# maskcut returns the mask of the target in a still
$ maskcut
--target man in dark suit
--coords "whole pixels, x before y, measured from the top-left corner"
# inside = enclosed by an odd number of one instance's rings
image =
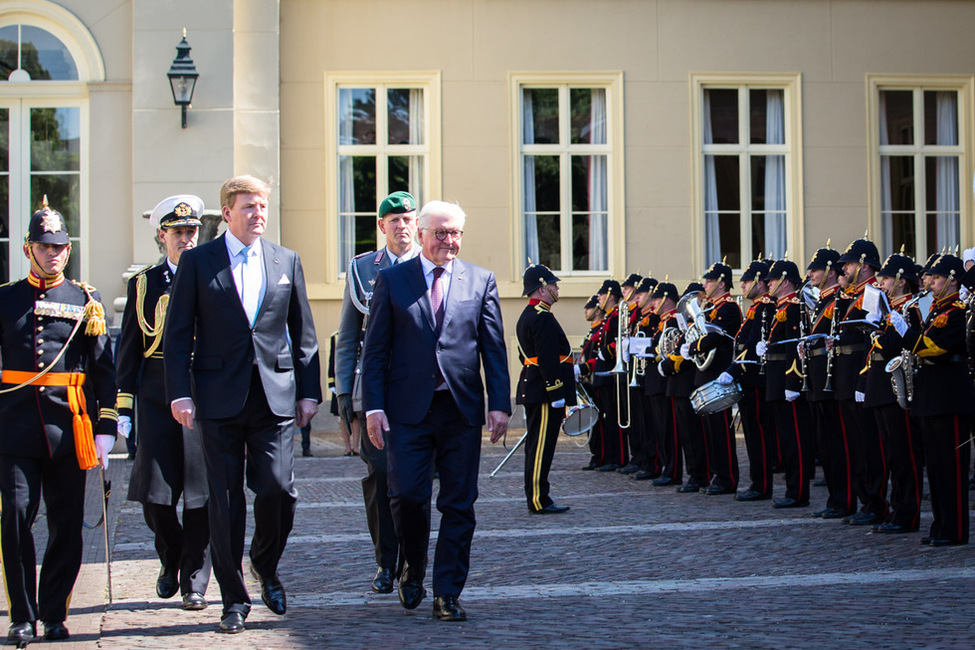
[[[494,443],[506,432],[510,410],[510,388],[501,312],[495,278],[492,272],[457,259],[466,215],[458,205],[434,200],[423,207],[418,217],[421,256],[380,272],[373,295],[363,357],[363,399],[368,433],[376,448],[387,448],[389,494],[394,522],[405,560],[399,579],[399,599],[406,609],[416,608],[426,594],[423,587],[430,531],[431,464],[435,461],[441,481],[437,504],[441,517],[433,572],[434,617],[446,621],[467,620],[458,598],[466,582],[475,521],[473,505],[477,495],[477,478],[485,404],[480,368],[483,362],[488,400],[488,428]]]
[[[160,263],[142,270],[129,280],[116,358],[118,394],[117,402],[119,434],[131,439],[133,415],[137,413],[136,432],[140,441],[134,459],[127,498],[141,503],[145,521],[154,535],[155,546],[162,565],[156,584],[156,594],[165,600],[180,591],[184,610],[201,610],[207,607],[205,595],[211,574],[207,504],[208,491],[200,432],[182,426],[172,419],[165,391],[162,339],[172,280],[183,252],[196,246],[204,203],[194,195],[175,195],[160,201],[150,215],[150,221],[166,250],[166,258]],[[182,524],[176,505],[183,498]]]
[[[238,176],[225,182],[220,192],[223,217],[228,226],[225,235],[183,254],[174,282],[164,337],[164,351],[167,394],[175,420],[191,428],[200,421],[210,490],[209,505],[212,563],[224,602],[220,630],[231,634],[243,631],[250,604],[241,569],[245,526],[244,469],[245,451],[247,486],[255,492],[255,530],[250,552],[251,568],[262,584],[262,600],[276,615],[286,613],[286,596],[276,571],[292,527],[297,497],[293,478],[294,429],[309,423],[322,399],[318,347],[299,257],[295,252],[260,238],[266,226],[269,187],[252,176]]]

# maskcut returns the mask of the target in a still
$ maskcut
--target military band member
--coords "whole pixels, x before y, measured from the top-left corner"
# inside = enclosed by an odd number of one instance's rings
[[[964,274],[964,266],[960,259],[951,255],[942,255],[930,268],[932,294],[936,302],[924,324],[917,328],[913,327],[897,312],[891,312],[890,321],[904,340],[904,346],[919,357],[912,412],[921,421],[924,455],[927,468],[934,521],[921,543],[935,546],[946,546],[969,543],[969,525],[968,468],[971,461],[971,448],[967,442],[975,393],[968,371],[968,362],[965,344],[965,304],[958,298],[959,280]]]
[[[813,436],[826,481],[828,496],[825,507],[812,514],[827,519],[836,519],[850,516],[856,512],[856,494],[850,474],[850,442],[840,414],[840,405],[834,398],[832,379],[835,348],[831,351],[827,346],[827,337],[837,334],[842,310],[849,305],[849,301],[839,301],[842,295],[838,274],[840,253],[829,247],[828,241],[826,246],[817,250],[807,267],[807,275],[811,286],[819,290],[819,297],[811,315],[808,341],[801,344],[800,353],[805,357],[807,393]]]
[[[584,306],[584,315],[591,328],[582,341],[579,362],[575,367],[576,378],[591,395],[596,394],[593,384],[595,364],[596,364],[604,314],[601,307],[602,301],[597,292]],[[602,465],[601,458],[601,426],[598,422],[589,435],[590,459],[589,463],[581,468],[584,471],[591,471]]]
[[[131,474],[127,499],[142,503],[144,519],[154,535],[155,548],[162,565],[156,584],[156,594],[165,600],[180,592],[185,610],[201,610],[207,607],[205,596],[211,569],[208,547],[209,531],[207,506],[208,490],[200,431],[183,427],[171,417],[165,390],[163,357],[161,345],[172,280],[183,251],[196,246],[204,203],[194,195],[178,195],[166,198],[155,206],[150,215],[150,222],[167,251],[163,262],[143,270],[128,280],[127,299],[118,341],[117,366],[119,433],[127,438],[132,428],[133,413],[137,414],[136,431],[139,441]],[[182,496],[183,503],[182,525],[176,507]]]
[[[757,345],[757,351],[766,360],[766,399],[774,413],[776,430],[781,450],[786,482],[785,498],[775,499],[772,505],[778,509],[809,506],[809,488],[814,466],[808,422],[808,406],[801,392],[802,376],[796,343],[804,330],[801,320],[805,318],[796,292],[802,281],[796,264],[788,260],[778,260],[771,265],[767,280],[771,295],[776,301],[776,311],[768,333],[768,340]]]
[[[742,321],[741,309],[730,294],[733,284],[731,268],[724,263],[714,263],[703,275],[705,297],[709,304],[707,322],[721,330],[710,332],[699,338],[690,347],[690,351],[698,360],[705,359],[713,352],[712,362],[705,368],[697,370],[694,385],[699,387],[718,379],[730,365],[734,357],[734,337],[741,327]],[[706,446],[710,477],[708,485],[702,488],[702,492],[708,495],[735,494],[740,479],[735,437],[732,427],[732,415],[730,406],[720,411],[702,416],[706,434]]]
[[[768,272],[768,264],[762,260],[753,260],[741,275],[741,289],[743,297],[752,301],[744,316],[742,324],[735,338],[735,360],[718,380],[725,382],[738,381],[744,395],[738,406],[749,464],[749,484],[747,489],[738,492],[734,498],[739,501],[753,501],[766,500],[772,497],[773,465],[777,456],[774,423],[770,408],[765,401],[765,377],[762,361],[755,351],[757,344],[765,339],[775,314],[775,301],[769,297],[765,277]]]
[[[647,385],[661,378],[656,372],[652,358],[631,358],[633,368],[631,375],[638,385],[632,389],[631,398],[640,411],[640,432],[634,461],[639,469],[630,476],[637,480],[649,480],[659,478],[661,469],[656,423],[653,412],[653,401]],[[632,335],[652,340],[657,331],[659,316],[653,313],[651,295],[658,283],[653,277],[645,277],[635,291],[634,312],[636,318]]]
[[[0,546],[11,624],[7,636],[8,642],[25,645],[34,639],[38,620],[43,623],[45,640],[63,640],[69,637],[66,621],[70,598],[82,561],[86,471],[101,463],[105,468],[116,437],[115,371],[99,292],[87,284],[66,280],[64,273],[72,247],[63,215],[47,206],[46,197],[43,208],[32,215],[23,252],[30,261],[29,277],[0,286],[0,357],[3,365],[0,398],[0,492]],[[49,537],[38,580],[32,528],[43,496]]]
[[[336,387],[340,411],[349,423],[365,423],[361,403],[355,403],[353,396],[365,332],[373,286],[380,271],[393,265],[413,259],[420,251],[415,242],[417,226],[416,215],[417,206],[415,198],[407,192],[399,191],[391,194],[382,201],[378,213],[378,227],[385,236],[385,245],[381,250],[364,253],[352,259],[348,269],[336,349]],[[386,452],[375,447],[367,435],[360,435],[360,454],[367,467],[367,476],[361,480],[368,527],[373,543],[378,568],[371,589],[377,593],[392,593],[394,576],[399,575],[401,569],[398,545],[388,498]],[[353,428],[353,438],[360,427]]]
[[[923,481],[923,462],[920,438],[920,426],[910,412],[900,407],[892,387],[891,374],[885,369],[888,363],[901,355],[903,340],[888,318],[872,314],[869,319],[878,321],[878,331],[871,336],[871,347],[868,356],[864,406],[873,410],[881,437],[886,462],[891,480],[890,509],[884,521],[873,526],[874,533],[902,533],[918,531]],[[895,310],[918,332],[922,323],[921,314],[916,305],[908,306],[918,282],[914,261],[905,255],[895,254],[888,257],[877,274],[880,285],[889,298],[891,310]],[[910,372],[910,378],[904,381],[914,382],[912,363],[902,368],[903,378]]]
[[[643,459],[644,418],[641,387],[638,385],[640,380],[635,376],[636,360],[627,352],[627,374],[625,378],[628,394],[628,426],[623,430],[625,442],[629,451],[629,461],[615,471],[630,476],[640,471]],[[628,308],[628,321],[625,327],[628,335],[632,337],[636,332],[640,318],[641,306],[647,296],[646,292],[638,291],[643,279],[640,275],[634,273],[621,285],[624,293],[624,299]]]
[[[569,342],[550,308],[558,300],[559,280],[545,265],[535,265],[526,269],[523,277],[524,293],[530,299],[517,323],[516,331],[522,368],[517,386],[516,403],[524,405],[527,423],[527,436],[525,444],[525,492],[529,513],[534,514],[558,514],[567,511],[569,506],[556,505],[550,496],[548,477],[566,407],[576,405],[575,380],[572,368],[573,359]]]
[[[665,281],[658,284],[651,293],[650,308],[658,320],[653,345],[657,367],[646,373],[645,390],[650,398],[651,412],[654,422],[654,430],[657,436],[657,446],[661,472],[659,477],[653,480],[653,486],[680,486],[683,479],[683,453],[677,429],[675,398],[667,392],[671,383],[665,372],[667,364],[663,361],[670,356],[662,343],[679,340],[679,331],[675,316],[678,293],[676,286],[669,282]]]
[[[638,287],[642,280],[642,277],[637,273],[630,273],[627,277],[621,284],[622,300],[631,303]]]
[[[872,525],[882,523],[889,509],[886,494],[887,470],[880,436],[873,413],[864,406],[866,379],[864,371],[869,343],[869,333],[857,324],[867,317],[862,302],[866,284],[876,286],[875,272],[882,266],[875,243],[865,239],[858,239],[853,241],[839,259],[847,285],[844,292],[848,307],[841,309],[834,359],[834,379],[835,399],[839,402],[843,428],[849,439],[850,473],[854,487],[861,504],[861,511],[840,521],[854,525]]]
[[[598,350],[594,366],[593,377],[594,398],[600,413],[599,423],[593,430],[599,433],[590,440],[591,448],[599,460],[596,471],[612,471],[627,464],[629,452],[624,432],[620,425],[619,401],[620,391],[628,391],[625,375],[617,375],[612,372],[617,363],[617,354],[623,352],[618,349],[619,305],[622,298],[622,291],[619,283],[615,280],[605,280],[598,293],[601,300],[600,307],[605,315],[601,325],[598,343]],[[598,443],[596,449],[592,448],[593,438]]]

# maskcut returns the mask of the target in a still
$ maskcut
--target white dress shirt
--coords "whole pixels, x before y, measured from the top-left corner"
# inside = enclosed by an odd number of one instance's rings
[[[225,240],[230,258],[231,268],[238,294],[240,297],[250,324],[254,325],[266,292],[266,280],[264,272],[261,241],[259,238],[249,247],[246,264],[243,263],[243,257],[240,253],[247,247],[228,230],[225,235]]]

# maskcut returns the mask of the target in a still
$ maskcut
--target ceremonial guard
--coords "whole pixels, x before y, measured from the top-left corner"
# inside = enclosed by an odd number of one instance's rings
[[[797,348],[797,344],[805,329],[802,319],[804,318],[797,290],[802,281],[796,264],[788,260],[778,260],[771,265],[767,279],[771,295],[776,301],[776,311],[766,340],[757,345],[757,352],[764,358],[766,369],[766,399],[774,412],[776,431],[781,449],[786,482],[786,496],[773,502],[775,508],[805,507],[809,505],[809,487],[814,467],[808,424],[808,408],[801,392],[803,378]]]
[[[184,427],[172,417],[165,391],[162,339],[172,282],[182,253],[196,246],[204,203],[194,195],[176,195],[159,202],[150,213],[150,222],[166,249],[166,258],[160,263],[143,270],[128,280],[127,299],[118,340],[117,367],[119,434],[129,437],[135,416],[135,432],[139,440],[128,489],[128,499],[142,503],[145,522],[154,534],[155,549],[162,565],[156,583],[156,594],[166,600],[180,591],[184,610],[201,610],[207,607],[205,595],[211,572],[209,552],[208,491],[202,441],[199,430]],[[183,503],[182,524],[176,507],[182,496]]]
[[[696,360],[703,362],[711,355],[711,362],[703,368],[698,369],[694,380],[695,386],[699,387],[716,380],[729,385],[734,379],[725,371],[731,364],[734,357],[734,338],[742,323],[741,309],[730,294],[733,284],[731,268],[723,263],[714,263],[703,275],[705,297],[709,304],[707,312],[707,322],[720,330],[710,331],[694,341],[689,350]],[[710,482],[700,490],[708,495],[735,494],[739,479],[739,468],[730,406],[717,412],[702,416],[706,434],[706,444]]]
[[[416,215],[417,201],[409,192],[397,191],[386,197],[380,205],[378,212],[378,227],[385,236],[385,245],[382,249],[361,254],[352,259],[348,267],[335,355],[336,390],[341,414],[350,424],[353,440],[361,426],[352,426],[354,422],[365,423],[361,400],[361,388],[358,377],[362,362],[361,355],[374,284],[381,270],[412,259],[418,255],[419,249],[415,242],[417,227]],[[378,567],[371,586],[375,593],[392,593],[394,577],[401,572],[401,560],[388,495],[386,451],[376,448],[367,435],[362,435],[359,439],[361,457],[367,466],[367,476],[361,480],[368,525]]]
[[[840,253],[830,247],[828,241],[826,246],[817,250],[807,266],[808,284],[819,292],[817,301],[812,311],[808,336],[799,349],[805,363],[805,396],[809,406],[811,425],[818,455],[826,480],[828,495],[825,507],[814,512],[814,516],[830,519],[848,517],[856,512],[856,494],[850,473],[850,442],[841,416],[839,403],[834,399],[833,376],[836,348],[827,345],[828,338],[837,335],[842,310],[849,306],[849,301],[837,302],[842,294],[838,274]]]
[[[623,429],[620,425],[620,399],[623,391],[628,391],[626,376],[612,373],[616,365],[617,354],[623,352],[618,349],[619,315],[619,306],[622,295],[620,284],[614,280],[605,280],[598,293],[601,298],[600,308],[605,314],[599,333],[598,350],[593,369],[594,398],[600,413],[600,419],[594,430],[598,433],[590,439],[590,447],[598,461],[596,471],[611,471],[626,465],[628,458],[628,450]]]
[[[735,495],[735,499],[741,501],[755,501],[771,499],[772,493],[772,470],[777,454],[777,442],[775,438],[774,419],[765,400],[765,370],[755,350],[758,343],[765,339],[775,313],[775,302],[769,297],[764,278],[768,271],[768,264],[762,260],[753,260],[741,275],[741,288],[743,296],[752,302],[745,314],[740,328],[735,337],[735,360],[725,371],[734,380],[738,381],[744,395],[738,406],[749,464],[749,486]]]
[[[105,468],[116,437],[115,370],[99,292],[87,284],[67,280],[63,274],[72,248],[63,215],[47,206],[45,197],[44,207],[32,215],[23,249],[31,264],[28,278],[0,286],[0,357],[3,365],[0,398],[0,508],[0,548],[11,622],[7,642],[25,645],[35,638],[38,619],[43,623],[45,640],[63,640],[69,637],[66,621],[71,593],[82,562],[86,471],[101,463]],[[43,496],[49,536],[38,581],[32,528]]]
[[[639,468],[630,477],[638,480],[649,480],[659,478],[661,471],[660,458],[658,448],[658,439],[651,395],[646,385],[660,378],[650,357],[635,358],[631,357],[633,368],[630,375],[634,378],[631,398],[641,414],[640,421],[640,433],[637,443],[637,451],[632,460]],[[647,277],[642,280],[635,293],[635,302],[634,313],[636,317],[632,336],[650,341],[656,333],[659,319],[651,307],[651,295],[658,283],[653,277]],[[648,348],[647,354],[653,354]]]
[[[584,314],[590,328],[582,342],[578,362],[575,367],[575,377],[592,396],[596,393],[593,384],[593,374],[597,358],[600,338],[604,316],[599,295],[595,293],[584,306]],[[590,432],[588,444],[591,453],[589,463],[580,469],[591,472],[601,465],[601,426],[598,422]]]
[[[676,320],[676,304],[678,293],[676,286],[666,280],[655,287],[651,295],[650,306],[657,321],[653,344],[657,366],[646,373],[645,391],[649,397],[655,432],[657,436],[657,446],[660,468],[660,476],[652,481],[654,486],[680,486],[683,479],[683,454],[676,423],[676,398],[669,393],[670,381],[665,373],[666,361],[674,351],[680,336]]]
[[[551,310],[551,306],[558,300],[558,278],[545,265],[534,265],[526,269],[523,277],[524,293],[530,300],[517,322],[516,331],[522,367],[517,387],[516,403],[524,405],[527,424],[527,437],[525,443],[525,492],[529,513],[534,514],[557,514],[567,511],[569,507],[555,504],[549,494],[548,476],[566,407],[575,405],[576,398],[571,347],[560,325]]]
[[[873,411],[880,434],[891,481],[890,508],[884,521],[873,526],[874,533],[902,533],[918,531],[923,481],[923,462],[918,423],[909,410],[913,395],[915,358],[909,351],[907,355],[902,354],[902,338],[887,316],[872,312],[868,319],[878,321],[878,330],[871,335],[871,347],[868,355],[864,406]],[[895,254],[888,257],[877,274],[880,285],[888,296],[890,309],[897,312],[916,331],[920,331],[923,318],[911,295],[917,288],[916,268],[913,260],[901,254]],[[899,395],[894,392],[892,377],[900,381]],[[896,359],[893,370],[896,375],[887,371],[888,364]]]
[[[846,308],[841,310],[837,336],[834,341],[833,360],[833,377],[836,399],[840,406],[841,426],[849,439],[850,474],[854,488],[861,503],[861,511],[840,520],[853,525],[872,525],[882,523],[888,511],[886,496],[887,470],[882,443],[874,414],[864,406],[866,383],[865,369],[870,340],[869,332],[863,327],[867,313],[863,308],[863,297],[866,285],[876,286],[875,272],[882,266],[874,243],[866,239],[858,239],[853,241],[839,258],[846,284],[844,291]]]
[[[627,387],[628,421],[629,426],[623,429],[625,442],[628,446],[629,460],[623,467],[617,468],[617,472],[628,476],[639,472],[644,462],[643,440],[645,433],[641,379],[636,376],[637,364],[630,351],[626,349],[625,353],[627,374],[625,378]],[[647,296],[646,292],[639,291],[643,278],[637,274],[631,274],[623,285],[624,299],[628,308],[628,321],[625,325],[626,334],[630,337],[635,336],[641,316],[641,307]],[[628,283],[632,283],[632,288],[626,289]]]
[[[936,301],[926,321],[919,327],[914,327],[898,312],[890,312],[890,322],[904,340],[904,348],[918,357],[918,369],[914,381],[914,394],[910,409],[921,423],[924,457],[927,469],[934,520],[927,535],[920,541],[933,546],[946,546],[969,543],[969,525],[968,469],[971,461],[971,450],[968,440],[975,393],[969,373],[966,343],[965,305],[958,297],[959,280],[964,274],[964,266],[960,259],[951,255],[941,255],[930,267],[932,294]]]

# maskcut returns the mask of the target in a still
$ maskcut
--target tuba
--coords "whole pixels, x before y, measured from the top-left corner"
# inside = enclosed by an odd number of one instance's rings
[[[687,323],[687,329],[685,333],[685,342],[692,346],[699,339],[710,333],[715,333],[727,335],[720,327],[707,322],[704,311],[701,307],[698,297],[691,293],[681,298],[677,306],[678,313],[683,316]],[[704,355],[693,354],[693,361],[699,370],[706,370],[714,360],[717,351],[713,349]]]

